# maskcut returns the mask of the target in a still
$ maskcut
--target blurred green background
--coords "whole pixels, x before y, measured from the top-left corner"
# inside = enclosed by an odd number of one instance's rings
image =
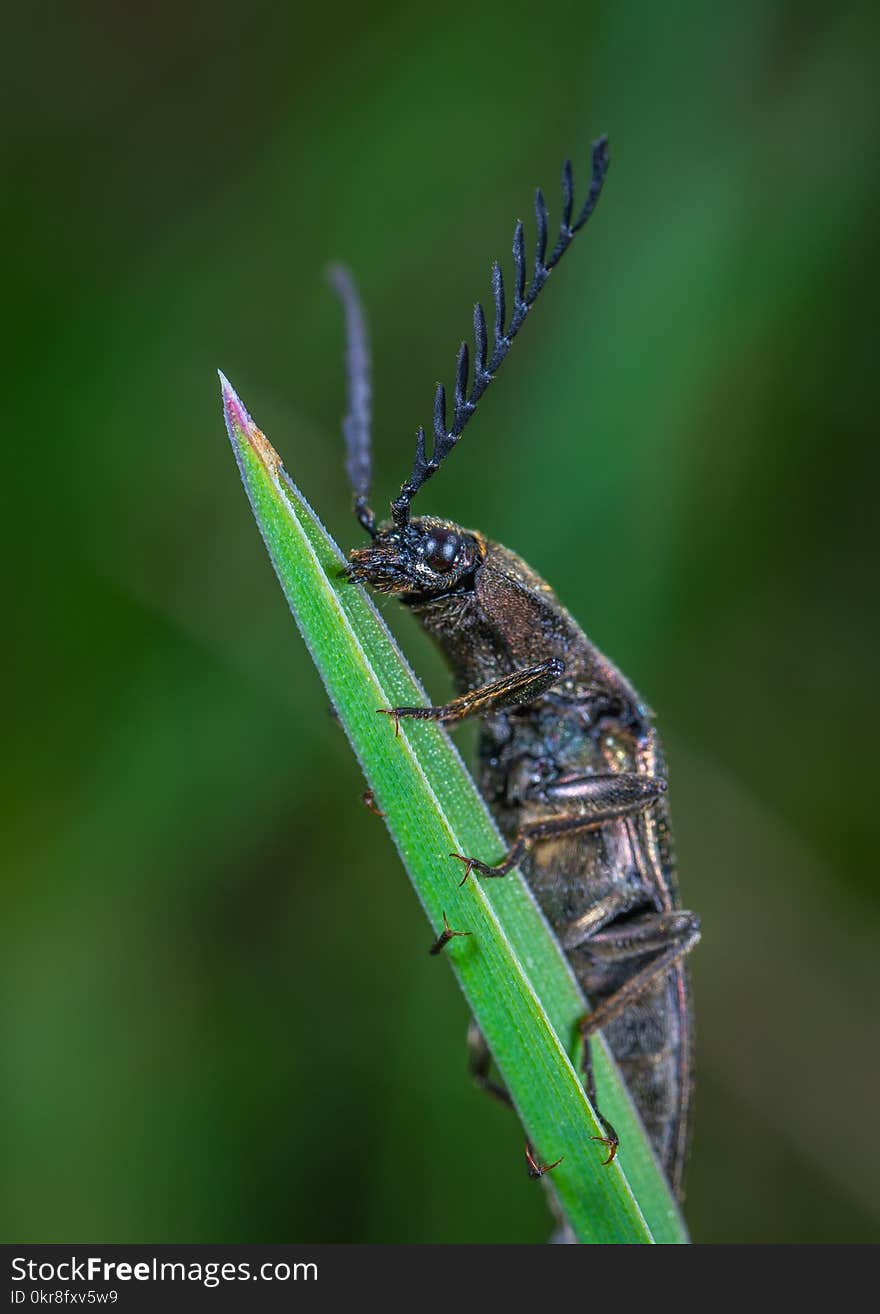
[[[1,1089],[4,1241],[543,1241],[550,1227],[542,1192],[527,1180],[514,1120],[468,1084],[463,1043],[467,1013],[448,970],[425,954],[432,937],[381,824],[359,803],[362,781],[282,599],[241,489],[221,420],[216,366],[226,372],[342,545],[361,540],[349,514],[339,429],[344,402],[341,319],[322,272],[332,258],[353,265],[372,318],[378,503],[386,504],[409,468],[413,428],[429,417],[434,379],[446,379],[495,255],[508,259],[512,226],[541,182],[557,216],[559,163],[570,152],[584,193],[591,138],[607,130],[614,160],[600,211],[544,295],[501,378],[422,507],[479,527],[526,556],[651,702],[667,742],[684,901],[703,914],[703,940],[692,960],[698,1027],[698,1105],[687,1214],[696,1241],[876,1240],[878,1228],[876,738],[876,364],[880,195],[876,5],[802,3],[477,5],[112,5],[22,7],[5,20],[3,318],[7,594],[2,1001],[6,1078]],[[450,688],[437,657],[389,604],[387,613],[434,695]]]

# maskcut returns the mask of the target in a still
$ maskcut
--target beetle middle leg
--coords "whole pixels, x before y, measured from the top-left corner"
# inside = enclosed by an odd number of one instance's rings
[[[449,923],[445,911],[442,912],[443,922],[443,929],[433,943],[429,949],[429,955],[434,956],[438,955],[453,938],[468,937],[472,935],[472,931],[462,931],[453,929]]]
[[[519,829],[509,850],[498,864],[492,865],[475,858],[455,853],[450,855],[465,864],[465,881],[473,869],[485,877],[504,877],[517,865],[531,844],[539,840],[576,832],[594,830],[609,822],[643,811],[653,805],[666,788],[665,780],[637,773],[617,773],[580,777],[549,786],[541,792],[548,802],[576,801],[582,809],[577,812],[548,817],[525,825]]]

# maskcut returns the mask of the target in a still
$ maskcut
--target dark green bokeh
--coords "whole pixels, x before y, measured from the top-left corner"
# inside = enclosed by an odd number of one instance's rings
[[[554,206],[560,158],[571,152],[584,184],[591,137],[608,130],[614,159],[606,195],[424,507],[478,526],[531,560],[656,709],[668,744],[684,899],[703,914],[704,938],[693,960],[699,1043],[698,1109],[688,1213],[695,1240],[861,1240],[878,1237],[875,798],[875,383],[879,129],[875,5],[560,4],[544,16],[508,5],[326,6],[298,12],[259,2],[136,11],[99,3],[31,9],[7,32],[3,337],[8,547],[4,945],[3,1240],[543,1240],[549,1228],[542,1193],[526,1180],[516,1124],[467,1083],[462,1042],[467,1015],[449,973],[425,954],[431,935],[382,827],[357,801],[363,785],[268,566],[224,436],[215,367],[223,367],[341,543],[355,542],[341,462],[341,323],[322,271],[336,257],[355,267],[372,317],[379,503],[407,473],[414,426],[429,416],[433,380],[450,377],[456,347],[537,181]],[[398,629],[433,692],[448,689],[440,664],[409,624]]]

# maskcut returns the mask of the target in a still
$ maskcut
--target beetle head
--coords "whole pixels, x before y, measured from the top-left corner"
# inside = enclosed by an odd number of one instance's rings
[[[349,579],[367,584],[376,591],[430,597],[467,587],[484,553],[480,539],[449,521],[427,516],[413,518],[401,527],[390,521],[379,525],[372,541],[368,546],[352,551],[346,573]]]

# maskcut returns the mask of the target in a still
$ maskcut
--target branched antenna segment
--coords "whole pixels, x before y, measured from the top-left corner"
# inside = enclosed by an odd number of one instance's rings
[[[346,361],[348,411],[342,423],[347,455],[346,467],[354,498],[354,511],[361,525],[374,537],[376,530],[375,515],[368,503],[372,478],[371,437],[371,367],[369,343],[364,314],[353,278],[345,266],[335,265],[328,270],[328,279],[343,304],[346,324]]]
[[[422,486],[437,470],[456,444],[482,396],[508,352],[511,344],[550,273],[568,248],[575,234],[586,224],[597,204],[609,165],[608,141],[604,135],[593,144],[591,185],[582,209],[572,223],[574,188],[571,161],[565,161],[562,173],[562,210],[559,232],[550,256],[546,257],[548,234],[548,211],[542,191],[538,189],[535,198],[536,238],[533,272],[527,288],[526,249],[522,222],[516,224],[513,242],[514,268],[513,304],[510,319],[507,323],[505,286],[501,269],[497,261],[492,268],[492,292],[494,304],[494,328],[492,354],[488,359],[488,338],[485,314],[480,303],[475,305],[473,322],[474,344],[473,375],[469,391],[470,352],[467,343],[462,343],[458,354],[455,377],[451,426],[447,427],[447,400],[444,385],[438,384],[434,397],[432,455],[427,457],[424,427],[417,431],[415,461],[410,475],[392,505],[393,520],[400,528],[408,524],[411,501]]]

